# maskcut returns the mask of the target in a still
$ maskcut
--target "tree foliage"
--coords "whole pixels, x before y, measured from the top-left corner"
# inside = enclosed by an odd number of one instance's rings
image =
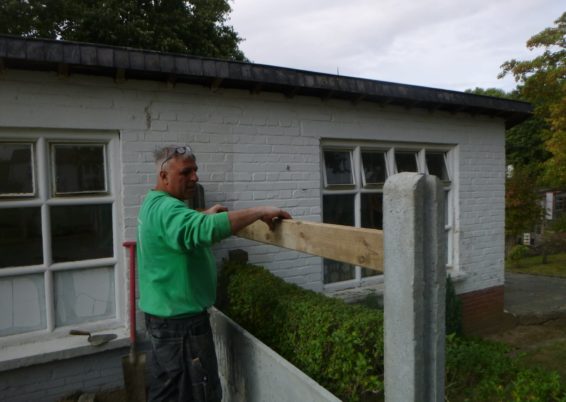
[[[518,235],[524,232],[530,232],[535,225],[540,222],[543,210],[540,204],[540,197],[535,186],[536,178],[532,171],[522,168],[515,168],[512,175],[507,179],[505,199],[506,226],[505,230],[509,246],[513,244]]]
[[[33,0],[2,0],[0,4],[0,29],[3,33],[21,36],[79,41],[131,47],[237,60],[245,60],[244,54],[238,47],[241,39],[231,26],[227,25],[228,16],[231,11],[229,0]]]
[[[519,96],[516,91],[510,92],[506,92],[499,88],[485,88],[477,87],[474,89],[468,89],[464,91],[467,93],[471,93],[477,95],[487,96],[494,97],[510,99],[517,99]]]
[[[506,146],[507,164],[529,170],[534,173],[537,180],[543,172],[545,162],[549,159],[550,155],[546,147],[545,143],[548,133],[547,125],[543,119],[537,116],[533,117],[522,123],[506,131]],[[535,183],[529,183],[530,186]]]
[[[540,116],[536,115],[526,121],[506,131],[506,163],[522,169],[527,169],[534,173],[536,177],[540,176],[545,161],[549,159],[550,155],[546,148],[545,143],[548,127],[545,121]],[[486,89],[477,87],[472,90],[466,90],[467,93],[472,93],[478,95],[495,97],[514,100],[525,100],[519,90],[515,90],[508,92],[498,88],[488,88]]]
[[[532,50],[536,48],[543,49],[543,53],[531,60],[522,61],[512,60],[503,63],[501,77],[511,73],[519,84],[517,89],[521,98],[529,101],[535,106],[535,121],[529,123],[532,127],[525,127],[524,133],[518,130],[516,139],[529,147],[529,139],[522,134],[537,133],[540,140],[544,142],[544,147],[548,154],[543,164],[544,170],[543,174],[546,184],[558,187],[566,187],[566,11],[555,23],[554,27],[548,28],[530,38],[527,43],[527,47]],[[535,147],[540,151],[538,142]],[[540,155],[545,156],[544,152]]]

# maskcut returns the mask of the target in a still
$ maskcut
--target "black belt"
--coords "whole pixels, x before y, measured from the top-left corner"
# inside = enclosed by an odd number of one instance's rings
[[[151,332],[150,328],[156,328],[163,329],[167,328],[174,331],[184,332],[188,332],[192,335],[201,335],[210,332],[210,326],[207,310],[200,313],[194,314],[179,315],[170,317],[160,317],[145,313],[146,327]]]
[[[147,317],[152,320],[162,321],[166,321],[170,320],[172,321],[183,320],[187,320],[198,319],[209,314],[206,310],[199,313],[193,314],[185,314],[166,317],[156,316],[149,313],[145,313],[146,317]]]

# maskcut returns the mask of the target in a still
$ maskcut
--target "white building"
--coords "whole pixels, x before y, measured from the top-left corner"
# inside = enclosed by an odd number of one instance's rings
[[[164,144],[191,144],[196,154],[207,204],[222,203],[232,209],[269,204],[287,208],[295,218],[367,227],[381,227],[382,184],[389,175],[405,170],[439,175],[446,187],[447,266],[464,304],[464,325],[471,332],[488,328],[500,318],[503,306],[505,129],[529,117],[532,107],[524,103],[457,92],[243,63],[88,44],[0,37],[0,399],[29,401],[43,397],[47,382],[53,398],[74,389],[87,389],[121,380],[121,368],[109,357],[124,354],[127,339],[127,255],[121,243],[135,239],[137,209],[156,178],[151,153]],[[265,266],[289,282],[321,292],[376,285],[383,279],[365,270],[234,238],[223,242],[216,250],[219,260],[235,247],[248,251],[250,262]],[[67,335],[71,328],[117,333],[119,337],[94,355],[83,339]]]

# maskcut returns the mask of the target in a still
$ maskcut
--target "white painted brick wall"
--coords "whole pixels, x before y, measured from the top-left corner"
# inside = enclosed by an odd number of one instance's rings
[[[0,372],[0,400],[8,402],[50,402],[57,401],[78,391],[86,393],[92,393],[117,389],[124,387],[121,357],[128,355],[128,349],[121,349],[78,358],[61,360],[35,366]]]
[[[155,175],[151,154],[158,146],[169,143],[189,143],[196,152],[208,204],[222,203],[232,209],[268,204],[286,208],[298,219],[321,221],[320,154],[320,139],[344,139],[455,145],[455,153],[455,269],[465,274],[465,279],[457,284],[460,293],[503,284],[504,217],[504,126],[501,120],[483,117],[380,106],[363,102],[356,105],[348,102],[299,97],[289,99],[280,94],[265,93],[253,95],[246,91],[226,90],[211,91],[204,87],[179,85],[172,89],[163,83],[134,81],[116,83],[109,78],[77,76],[65,78],[49,73],[4,70],[0,75],[0,135],[10,132],[11,128],[65,129],[80,132],[84,130],[109,130],[120,133],[121,172],[113,172],[120,181],[123,205],[119,207],[123,224],[117,242],[135,239],[138,208],[147,191],[153,186]],[[0,374],[0,399],[19,401],[44,400],[46,384],[60,384],[53,392],[93,388],[114,384],[119,376],[115,358],[110,368],[105,360],[82,361],[82,370],[69,361]],[[321,259],[236,238],[230,238],[214,248],[220,260],[231,248],[246,248],[251,262],[263,265],[288,281],[316,291],[322,290]],[[119,266],[125,272],[127,266],[123,254]],[[84,372],[90,363],[97,371]],[[85,374],[93,382],[86,385]]]
[[[134,239],[138,205],[155,181],[151,153],[160,145],[170,143],[189,143],[195,149],[208,204],[223,203],[232,209],[268,204],[287,208],[296,218],[321,221],[320,170],[320,139],[345,139],[456,145],[456,182],[456,269],[466,274],[467,279],[459,283],[459,291],[469,291],[502,284],[503,279],[504,173],[504,129],[502,120],[464,115],[380,106],[366,103],[352,104],[348,102],[299,97],[289,99],[279,94],[268,93],[253,95],[246,91],[226,90],[211,91],[204,87],[181,85],[172,88],[163,83],[134,81],[115,83],[112,79],[80,76],[61,78],[53,74],[6,71],[0,78],[0,127],[62,128],[76,130],[111,130],[120,132],[124,227],[121,231],[124,240]],[[228,249],[247,246],[251,262],[261,263],[285,278],[310,289],[321,290],[321,267],[319,258],[273,250],[266,256],[242,240],[230,239],[215,248],[219,259],[225,257]],[[305,271],[303,280],[281,267],[281,258],[289,266]]]

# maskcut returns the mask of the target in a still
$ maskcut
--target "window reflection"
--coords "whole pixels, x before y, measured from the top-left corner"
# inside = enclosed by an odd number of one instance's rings
[[[385,182],[387,175],[385,160],[385,154],[382,152],[362,152],[362,158],[364,178],[364,185],[373,184],[382,184]]]
[[[34,191],[33,177],[32,148],[32,144],[18,144],[2,143],[0,146],[0,195],[15,194],[24,194],[33,195]]]
[[[372,193],[370,194],[361,194],[361,226],[364,228],[369,228],[383,230],[383,193]],[[361,273],[363,277],[378,276],[379,272],[366,268],[362,268]]]
[[[41,228],[41,214],[39,206],[31,208],[12,208],[0,209],[0,268],[5,267],[11,267],[43,264],[43,254]]]
[[[354,226],[354,194],[349,194],[345,195],[323,195],[323,222],[327,223]],[[350,264],[324,259],[324,283],[331,283],[354,279],[355,277],[355,266]]]
[[[56,321],[57,326],[76,324],[115,317],[114,284],[114,274],[112,268],[99,268],[95,269],[78,270],[58,272],[55,275],[55,289],[56,299],[55,303]]]
[[[96,192],[106,192],[106,185],[104,163],[104,147],[101,145],[64,145],[54,145],[55,175],[55,190],[56,194],[73,193]]]
[[[395,160],[398,173],[405,172],[418,172],[418,168],[417,164],[416,153],[414,152],[395,152]]]
[[[431,175],[437,176],[440,180],[444,181],[448,181],[450,180],[446,166],[444,153],[431,153],[427,152],[425,156],[428,172]]]
[[[351,153],[348,151],[328,151],[324,151],[324,160],[327,185],[338,185],[353,184],[352,164],[351,159]]]
[[[112,204],[103,204],[101,205],[60,206],[51,207],[52,258],[54,262],[74,261],[109,257],[113,256]]]
[[[364,228],[369,228],[383,230],[383,194],[379,193],[372,193],[370,194],[362,194],[361,199],[361,226]]]
[[[42,274],[13,277],[0,278],[0,323],[0,336],[5,336],[34,331],[46,328],[45,292]]]

